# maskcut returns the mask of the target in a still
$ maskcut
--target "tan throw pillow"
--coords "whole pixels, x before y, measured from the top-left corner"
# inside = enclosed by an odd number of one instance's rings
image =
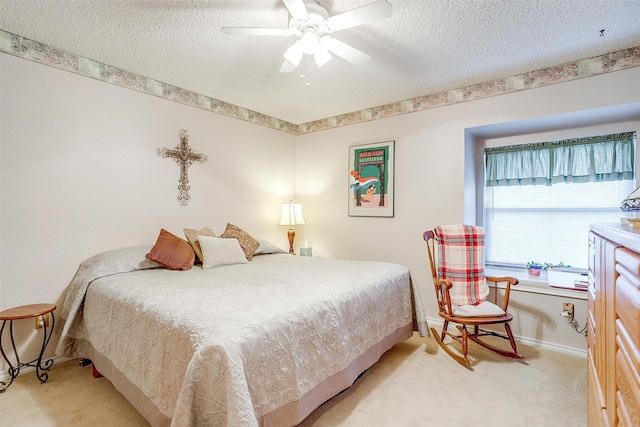
[[[195,254],[192,248],[187,241],[186,241],[162,228],[155,244],[149,253],[145,257],[167,268],[174,270],[188,270],[193,266],[195,259]]]
[[[228,239],[206,236],[201,236],[201,245],[204,258],[203,263],[203,268],[207,269],[225,265],[242,264],[250,262],[246,258],[244,253],[237,239]]]
[[[254,254],[259,245],[259,242],[249,234],[240,228],[232,224],[228,223],[224,233],[219,237],[224,238],[233,238],[237,239],[239,244],[243,251],[247,260],[251,261]]]
[[[183,230],[186,238],[189,243],[193,249],[198,259],[202,262],[204,261],[201,245],[199,241],[199,236],[204,236],[217,237],[213,231],[207,227],[203,227],[203,228],[199,230],[186,228]]]

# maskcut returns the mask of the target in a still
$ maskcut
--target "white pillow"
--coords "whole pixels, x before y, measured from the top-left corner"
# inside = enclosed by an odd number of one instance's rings
[[[501,316],[505,314],[504,310],[498,306],[490,302],[485,300],[476,306],[472,305],[465,305],[459,306],[452,303],[452,309],[454,316],[465,317],[488,317]]]
[[[207,269],[219,266],[226,265],[248,263],[244,253],[237,239],[231,238],[221,238],[202,235],[198,237],[202,249],[203,257],[203,268]]]
[[[258,238],[254,238],[260,243],[253,255],[271,254],[286,253],[288,252],[283,249],[278,247],[272,243],[265,240]]]

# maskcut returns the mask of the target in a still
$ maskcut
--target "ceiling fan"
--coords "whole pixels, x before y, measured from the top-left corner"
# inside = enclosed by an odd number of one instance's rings
[[[297,68],[304,54],[313,55],[316,64],[320,67],[332,59],[331,53],[336,55],[355,65],[362,65],[370,59],[368,55],[330,36],[334,32],[391,17],[393,7],[385,0],[379,0],[355,9],[330,17],[327,11],[314,0],[282,0],[291,15],[287,28],[241,27],[224,27],[220,30],[226,35],[295,36],[300,37],[283,55],[285,59],[280,69],[282,73],[292,72]]]

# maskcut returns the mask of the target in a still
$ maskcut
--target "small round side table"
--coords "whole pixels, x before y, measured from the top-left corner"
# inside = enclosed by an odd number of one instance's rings
[[[11,377],[8,384],[0,380],[0,393],[5,392],[19,374],[21,368],[28,366],[35,367],[37,377],[41,383],[45,383],[49,377],[47,372],[53,364],[53,359],[49,359],[43,365],[42,358],[53,331],[54,323],[54,316],[53,312],[57,307],[53,304],[44,303],[38,304],[25,305],[4,310],[0,313],[0,318],[3,322],[0,331],[0,350],[4,359],[9,366],[8,373]],[[42,347],[38,358],[26,363],[20,362],[13,335],[13,320],[36,318],[44,334]],[[9,322],[10,336],[12,346],[16,361],[15,367],[7,356],[2,345],[2,336],[7,322]],[[49,331],[45,315],[50,314],[51,318],[51,323]]]

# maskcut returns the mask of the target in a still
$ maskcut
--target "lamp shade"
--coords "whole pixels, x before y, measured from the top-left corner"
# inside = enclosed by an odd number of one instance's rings
[[[300,204],[296,204],[291,201],[290,202],[282,204],[281,216],[280,220],[279,225],[293,226],[294,225],[303,225],[305,224],[301,206]]]

